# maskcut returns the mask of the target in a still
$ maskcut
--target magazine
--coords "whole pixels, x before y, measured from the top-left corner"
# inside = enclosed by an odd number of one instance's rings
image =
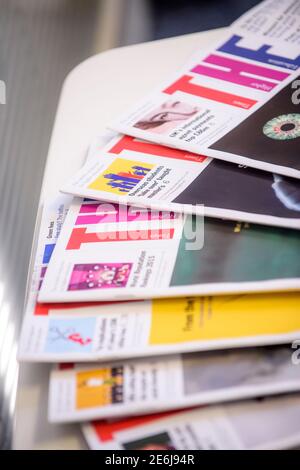
[[[77,198],[71,205],[60,236],[44,278],[39,295],[39,302],[117,301],[154,298],[275,291],[296,290],[300,288],[300,241],[299,232],[295,230],[254,225],[197,216],[188,216],[172,212],[153,211],[129,206],[85,200]]]
[[[44,204],[39,236],[27,303],[19,345],[18,359],[24,361],[53,362],[113,360],[139,356],[149,356],[193,351],[285,343],[290,343],[300,337],[300,320],[299,311],[300,293],[293,292],[287,293],[240,295],[230,296],[160,299],[106,304],[101,302],[83,303],[37,303],[37,295],[42,282],[70,203],[70,198],[61,196]]]
[[[50,377],[49,398],[49,421],[54,422],[80,421],[136,415],[183,408],[219,402],[298,391],[300,390],[300,378],[298,366],[291,361],[292,351],[287,345],[279,347],[259,348],[206,352],[198,352],[151,358],[141,358],[102,364],[77,364],[73,367],[64,367],[53,370]]]
[[[295,178],[300,178],[299,144],[300,132],[299,94],[300,40],[299,30],[300,16],[300,9],[298,0],[265,0],[234,23],[224,34],[224,38],[206,50],[198,50],[182,69],[169,78],[152,93],[113,123],[111,127],[119,132],[149,141],[207,156]]]
[[[103,149],[97,142],[102,141],[101,137],[95,141],[94,151],[86,164],[61,188],[63,192],[93,199],[148,207],[154,209],[197,214],[215,217],[300,229],[300,183],[295,179],[284,177],[184,151],[143,141],[124,135],[115,135]]]
[[[229,449],[268,450],[276,450],[292,448],[300,445],[300,395],[290,395],[256,401],[255,400],[221,406],[213,406],[177,413],[153,415],[110,422],[101,421],[83,425],[84,435],[90,448],[96,450],[225,450]]]
[[[82,425],[82,430],[86,440],[91,450],[120,450],[122,449],[114,438],[114,434],[119,431],[130,429],[140,425],[149,423],[153,421],[158,420],[166,416],[171,416],[177,414],[179,411],[173,411],[169,412],[164,412],[121,419],[91,421],[91,423]]]

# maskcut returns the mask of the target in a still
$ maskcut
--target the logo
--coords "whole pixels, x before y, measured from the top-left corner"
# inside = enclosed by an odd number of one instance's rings
[[[277,140],[287,140],[294,139],[300,136],[300,114],[293,113],[281,115],[270,120],[264,125],[263,130],[264,135],[270,138]]]
[[[105,264],[100,263],[94,264],[88,263],[90,264],[80,264],[74,265],[68,288],[70,291],[79,290],[99,289],[108,288],[121,288],[126,286],[128,281],[132,266],[132,263],[109,263]]]
[[[61,319],[53,319],[49,321],[48,335],[46,341],[46,352],[58,353],[73,352],[89,352],[92,350],[93,336],[95,325],[95,318],[91,317],[85,317],[83,318]]]
[[[117,158],[111,165],[88,186],[88,188],[107,192],[112,192],[116,194],[123,195],[127,194],[137,186],[149,172],[153,169],[155,165],[136,161],[126,160]]]

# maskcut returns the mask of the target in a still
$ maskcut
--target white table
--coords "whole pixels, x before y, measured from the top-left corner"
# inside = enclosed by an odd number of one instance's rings
[[[214,30],[206,32],[194,34],[111,50],[92,57],[76,67],[66,79],[63,87],[52,136],[42,188],[40,206],[45,199],[56,195],[61,184],[68,178],[69,174],[75,172],[81,165],[89,143],[110,122],[136,100],[152,89],[166,76],[176,70],[196,48],[209,45],[211,41],[220,38],[223,30]],[[47,421],[47,391],[50,366],[37,364],[21,364],[17,399],[14,449],[79,449],[86,448],[78,425],[50,425]]]

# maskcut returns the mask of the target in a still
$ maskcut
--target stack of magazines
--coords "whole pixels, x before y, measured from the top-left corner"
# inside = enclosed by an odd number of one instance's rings
[[[178,72],[112,124],[91,143],[81,170],[70,176],[55,199],[44,203],[19,350],[19,360],[55,363],[50,377],[48,417],[52,423],[79,422],[91,449],[279,449],[300,446],[300,260],[300,3],[296,0],[265,0],[234,23],[223,35],[223,39],[206,50],[199,50]]]

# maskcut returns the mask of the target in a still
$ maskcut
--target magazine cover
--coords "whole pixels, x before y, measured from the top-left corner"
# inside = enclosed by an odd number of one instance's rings
[[[163,299],[105,304],[100,302],[84,303],[37,303],[37,295],[57,240],[64,217],[69,207],[70,199],[62,196],[45,204],[43,212],[32,277],[19,345],[18,360],[58,362],[76,361],[109,360],[131,357],[246,346],[282,343],[290,343],[300,337],[300,323],[299,308],[300,294],[295,292],[285,293],[208,297]]]
[[[291,361],[291,349],[288,345],[280,347],[244,349],[202,353],[197,352],[186,354],[144,359],[139,358],[125,361],[101,364],[84,364],[69,368],[61,368],[51,372],[49,392],[49,421],[54,422],[78,421],[136,415],[239,399],[291,392],[300,390],[300,379],[298,367]]]
[[[76,198],[70,209],[43,281],[39,295],[39,302],[114,301],[166,297],[240,293],[245,292],[297,290],[300,285],[300,239],[298,231],[287,229],[245,224],[215,219],[181,215],[173,212],[151,211],[109,203],[93,202]]]
[[[89,447],[92,450],[121,450],[120,444],[115,440],[114,435],[116,432],[128,429],[157,420],[170,415],[175,415],[179,411],[174,411],[170,412],[164,412],[121,419],[105,420],[94,421],[88,424],[82,425],[82,431]]]
[[[149,141],[243,165],[295,178],[300,178],[300,169],[298,157],[300,130],[299,92],[300,41],[298,27],[300,20],[299,4],[293,0],[273,1],[266,0],[240,18],[224,34],[224,39],[205,51],[197,51],[192,59],[178,72],[172,77],[168,79],[151,94],[111,125],[117,131]]]
[[[90,448],[96,450],[108,449],[119,450],[216,450],[238,449],[259,450],[276,450],[293,448],[300,444],[300,395],[290,395],[256,401],[249,401],[221,406],[212,406],[168,415],[143,417],[139,422],[137,418],[106,423],[102,422],[94,422],[83,426],[84,435]]]
[[[153,209],[170,210],[187,213],[202,214],[215,217],[300,229],[300,183],[296,180],[211,158],[139,140],[129,136],[117,135],[103,148],[95,145],[95,152],[84,166],[61,188],[63,192],[98,200],[105,200],[111,202],[145,206]],[[230,139],[234,146],[237,139]],[[251,142],[245,138],[242,142]]]

